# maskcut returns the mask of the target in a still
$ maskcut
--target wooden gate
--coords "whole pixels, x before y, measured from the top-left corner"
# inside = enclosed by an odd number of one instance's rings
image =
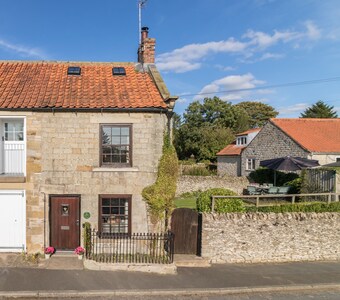
[[[200,228],[201,220],[200,216],[197,211],[187,208],[178,208],[173,211],[171,219],[171,230],[174,234],[174,254],[191,254],[200,255]]]

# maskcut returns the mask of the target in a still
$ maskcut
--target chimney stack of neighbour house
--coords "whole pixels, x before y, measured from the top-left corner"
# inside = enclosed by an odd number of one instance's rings
[[[148,36],[148,32],[149,28],[147,27],[142,27],[141,32],[141,44],[139,45],[138,54],[138,62],[143,64],[146,63],[154,63],[155,61],[155,38],[149,38]]]

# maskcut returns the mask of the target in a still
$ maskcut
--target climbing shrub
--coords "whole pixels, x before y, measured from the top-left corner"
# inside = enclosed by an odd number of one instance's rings
[[[84,247],[86,251],[86,253],[91,253],[92,248],[91,241],[91,224],[89,222],[85,222],[83,225],[83,233],[84,231],[83,237]]]
[[[148,209],[151,217],[151,221],[155,224],[164,218],[168,218],[172,211],[174,207],[174,200],[178,175],[179,168],[177,155],[175,149],[171,143],[168,135],[165,133],[163,144],[162,155],[160,159],[158,169],[157,178],[155,183],[143,189],[142,195],[148,206]]]

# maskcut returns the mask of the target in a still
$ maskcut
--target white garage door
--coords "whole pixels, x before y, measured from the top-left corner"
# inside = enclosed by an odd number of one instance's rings
[[[0,252],[20,252],[25,250],[25,241],[26,237],[25,233],[26,229],[25,223],[26,221],[25,192],[16,190],[17,191],[9,190],[0,190]]]

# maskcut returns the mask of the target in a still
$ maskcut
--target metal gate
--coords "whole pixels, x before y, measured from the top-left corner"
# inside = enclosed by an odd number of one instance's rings
[[[171,230],[174,234],[174,254],[191,254],[200,255],[201,219],[201,215],[197,211],[187,208],[178,208],[173,211],[171,218]]]

